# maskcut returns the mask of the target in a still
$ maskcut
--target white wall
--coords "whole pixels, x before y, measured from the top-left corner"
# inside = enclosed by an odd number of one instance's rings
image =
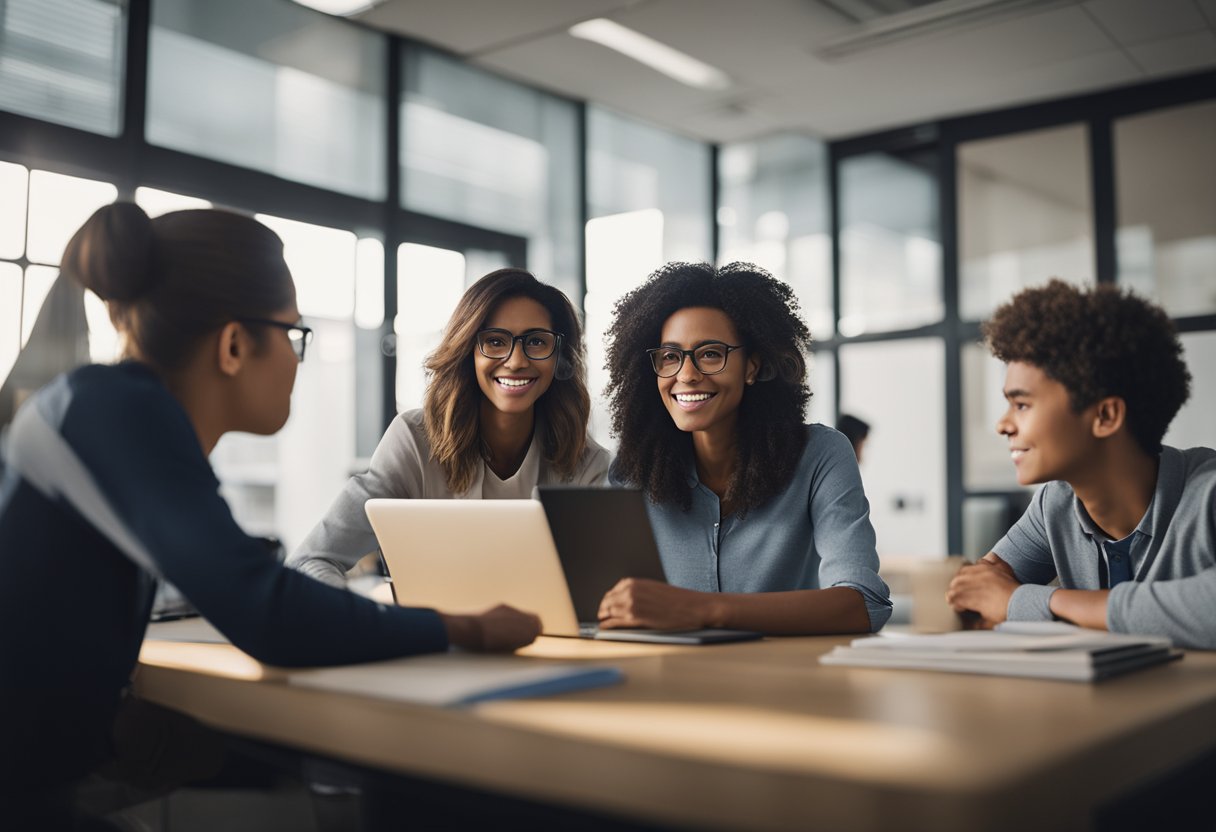
[[[858,416],[873,426],[863,454],[862,472],[880,555],[904,555],[941,556],[947,554],[946,517],[946,449],[945,436],[944,343],[936,337],[841,346],[841,411]]]
[[[1192,375],[1190,398],[1175,418],[1164,440],[1165,444],[1182,448],[1198,446],[1216,448],[1216,379],[1216,375],[1210,369],[1216,365],[1216,332],[1182,334],[1181,339],[1184,349],[1184,357]]]

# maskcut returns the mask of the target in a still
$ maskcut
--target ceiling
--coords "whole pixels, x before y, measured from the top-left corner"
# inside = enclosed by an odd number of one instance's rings
[[[787,129],[833,139],[949,116],[1016,105],[1216,68],[1216,0],[1005,0],[995,15],[830,56],[832,43],[871,27],[836,10],[864,3],[874,6],[925,5],[920,0],[503,0],[385,0],[353,20],[439,46],[479,66],[570,97],[592,101],[702,140],[724,143]],[[685,86],[605,47],[569,35],[572,24],[604,16],[723,70],[732,80],[727,90],[709,91]],[[942,6],[969,0],[943,0]]]

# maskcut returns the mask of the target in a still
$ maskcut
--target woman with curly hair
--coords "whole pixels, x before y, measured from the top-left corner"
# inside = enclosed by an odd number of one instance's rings
[[[590,401],[585,381],[585,358],[580,324],[573,306],[562,292],[520,269],[506,268],[487,274],[464,293],[446,326],[443,343],[427,358],[428,383],[423,408],[400,414],[390,426],[373,455],[368,472],[351,477],[338,499],[289,560],[293,567],[333,585],[344,586],[346,572],[363,556],[377,550],[377,541],[363,509],[367,500],[375,497],[492,499],[529,498],[537,484],[592,484],[604,481],[611,456],[587,435]]]
[[[600,626],[674,628],[720,627],[783,634],[868,632],[879,629],[890,615],[889,591],[877,574],[878,558],[857,462],[847,438],[829,427],[802,424],[809,395],[805,357],[811,338],[790,288],[752,264],[734,263],[718,269],[706,264],[670,263],[619,302],[609,334],[610,408],[620,447],[612,472],[612,481],[643,489],[669,584],[627,577],[606,594],[600,609]]]

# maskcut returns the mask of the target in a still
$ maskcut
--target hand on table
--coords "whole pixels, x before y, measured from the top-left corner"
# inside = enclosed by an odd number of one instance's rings
[[[975,625],[980,628],[989,628],[1006,620],[1009,601],[1014,591],[1021,585],[1010,566],[992,553],[974,564],[963,566],[951,581],[946,593],[946,600],[955,611],[961,613],[972,612],[978,615],[980,620]]]
[[[479,652],[510,652],[532,643],[541,632],[541,622],[538,616],[501,604],[477,615],[458,615],[440,614],[447,629],[450,643],[456,646]]]
[[[608,628],[697,629],[707,625],[707,594],[676,587],[654,580],[638,578],[625,578],[618,582],[602,599],[598,614],[600,627]]]

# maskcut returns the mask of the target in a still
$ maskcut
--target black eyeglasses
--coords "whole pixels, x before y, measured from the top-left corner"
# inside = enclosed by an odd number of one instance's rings
[[[742,345],[730,345],[716,340],[702,344],[691,350],[683,350],[676,347],[665,346],[647,350],[655,373],[662,378],[668,378],[677,375],[682,367],[686,357],[691,357],[694,366],[702,375],[711,375],[719,373],[725,369],[730,352],[743,348]]]
[[[243,323],[276,327],[286,331],[292,348],[301,363],[304,359],[306,348],[313,335],[313,330],[309,327],[298,324],[292,324],[269,319],[246,317],[240,317],[235,320]]]
[[[504,360],[510,357],[514,350],[517,342],[521,343],[524,354],[529,360],[544,360],[549,358],[560,348],[564,335],[546,329],[532,329],[518,336],[506,329],[492,328],[479,331],[476,335],[477,348],[484,357],[496,360]]]

